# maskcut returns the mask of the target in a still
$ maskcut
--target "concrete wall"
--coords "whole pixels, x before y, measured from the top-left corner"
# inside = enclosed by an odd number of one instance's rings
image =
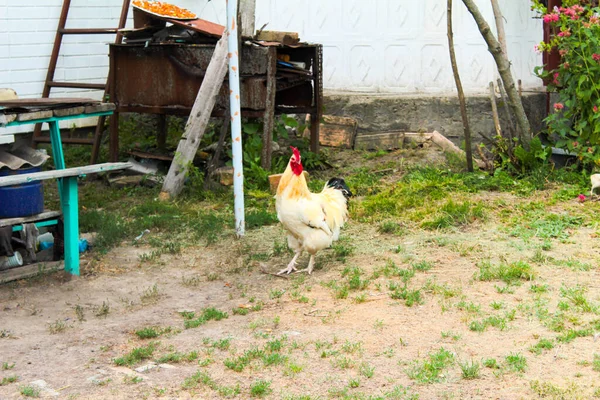
[[[447,47],[446,30],[446,0],[312,0],[257,0],[256,28],[268,22],[267,29],[299,31],[302,40],[324,43],[324,86],[327,91],[352,91],[362,93],[445,94],[453,92],[454,88]],[[22,97],[40,97],[60,11],[62,0],[0,0],[0,87],[12,87]],[[515,77],[521,79],[527,89],[539,90],[541,83],[532,73],[533,67],[541,63],[541,56],[533,52],[533,45],[542,39],[541,21],[532,19],[528,0],[503,0],[509,46]],[[460,1],[455,1],[455,26],[458,60],[465,88],[471,94],[486,90],[488,82],[497,77],[493,61],[472,19]],[[108,71],[107,43],[113,41],[113,35],[65,36],[55,79],[90,82],[104,82]],[[117,23],[122,2],[118,0],[90,1],[72,0],[68,27],[114,27]],[[177,0],[177,4],[192,10],[203,18],[223,23],[225,16],[225,0]],[[53,95],[93,97],[100,98],[100,92],[70,89],[52,89]],[[493,22],[489,0],[477,0],[488,21]]]

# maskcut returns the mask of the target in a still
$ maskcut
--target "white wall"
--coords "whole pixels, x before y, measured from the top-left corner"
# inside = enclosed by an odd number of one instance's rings
[[[324,44],[324,87],[329,90],[392,93],[412,93],[435,94],[452,92],[454,88],[447,47],[446,28],[446,0],[257,0],[256,28],[268,22],[267,30],[298,31],[302,40]],[[62,0],[0,0],[0,87],[13,87],[21,97],[40,97],[60,11]],[[533,46],[542,39],[541,21],[532,18],[528,0],[503,0],[501,6],[505,14],[510,56],[515,77],[522,80],[525,88],[541,88],[541,81],[532,75],[533,68],[541,63],[541,55],[534,53]],[[493,60],[470,15],[459,0],[454,0],[455,44],[464,87],[470,93],[486,91],[489,80],[497,78]],[[113,40],[113,35],[89,35],[85,36],[65,36],[54,79],[104,83],[108,71],[107,43]],[[67,27],[113,27],[117,25],[121,4],[121,0],[86,1],[73,0]],[[173,2],[197,13],[203,18],[222,23],[225,17],[225,0],[179,0]],[[51,94],[100,98],[100,92],[69,89],[53,89]],[[489,22],[493,22],[489,0],[476,0]]]

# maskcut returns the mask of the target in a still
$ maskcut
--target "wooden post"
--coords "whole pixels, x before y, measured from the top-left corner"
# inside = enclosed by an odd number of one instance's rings
[[[217,43],[189,117],[183,134],[163,185],[159,199],[164,200],[177,196],[183,188],[185,178],[187,174],[189,165],[193,160],[211,115],[219,91],[223,83],[227,70],[227,49],[228,35],[223,35]]]
[[[261,159],[261,167],[267,171],[271,169],[272,143],[274,124],[274,113],[276,89],[276,49],[272,47],[268,49],[268,58],[266,90],[266,97],[264,117],[264,128],[262,140],[263,144]]]
[[[501,46],[503,52],[508,59],[505,29],[504,28],[504,22],[502,13],[499,5],[498,0],[491,0],[491,3],[495,20],[498,40]]]
[[[452,69],[457,90],[464,131],[467,169],[469,172],[473,172],[473,162],[471,140],[471,134],[467,112],[466,105],[466,101],[458,69],[454,47],[452,24],[452,0],[447,0],[447,32],[450,56]]]
[[[253,37],[255,32],[255,12],[256,0],[240,0],[240,8],[239,12],[241,19],[241,37]]]

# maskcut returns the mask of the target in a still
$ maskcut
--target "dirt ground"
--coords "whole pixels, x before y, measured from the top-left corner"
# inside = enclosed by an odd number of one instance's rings
[[[287,264],[290,254],[274,254],[274,244],[286,237],[278,224],[252,230],[242,239],[229,238],[207,247],[184,248],[179,255],[163,255],[151,262],[140,261],[152,248],[125,244],[109,253],[77,279],[59,273],[0,286],[0,378],[18,376],[17,382],[0,385],[0,399],[21,399],[23,388],[43,379],[40,397],[68,399],[178,399],[249,398],[262,395],[255,385],[260,379],[268,382],[265,399],[355,398],[444,399],[592,398],[600,386],[593,356],[600,348],[594,335],[585,335],[534,354],[529,349],[541,339],[557,337],[536,315],[544,306],[553,314],[564,299],[560,287],[586,287],[585,296],[593,302],[599,301],[598,266],[600,247],[591,226],[574,229],[569,241],[557,242],[545,254],[548,259],[574,260],[590,264],[593,268],[581,270],[542,261],[531,261],[536,277],[500,294],[503,282],[474,280],[480,261],[509,262],[535,258],[536,246],[510,234],[494,218],[451,232],[419,231],[399,236],[379,233],[374,225],[350,221],[343,233],[344,243],[355,250],[344,260],[335,257],[333,249],[324,251],[317,256],[317,270],[310,276],[296,274],[285,280],[261,271],[275,272]],[[395,278],[372,274],[391,261],[403,269],[418,261],[427,261],[433,268],[417,272],[410,282],[410,288],[421,288],[422,304],[407,305],[403,300],[390,298],[388,286]],[[443,347],[454,356],[454,362],[442,371],[438,383],[422,383],[410,377],[409,371]],[[253,348],[263,349],[272,340],[281,340],[284,362],[267,365],[257,357],[237,373],[225,364]],[[350,290],[346,299],[335,295],[334,284],[345,280],[344,268],[358,266],[369,283],[363,290]],[[185,330],[182,311],[200,312],[211,306],[228,313],[228,317]],[[158,343],[152,357],[129,366],[117,366],[114,360],[153,341]],[[482,332],[470,330],[470,323],[490,315],[506,315],[514,311],[505,328],[489,327]],[[159,356],[175,352],[188,354],[197,350],[197,358],[151,365]],[[156,339],[140,339],[134,332],[149,326],[172,329]],[[527,359],[524,371],[512,370],[505,357],[520,354]],[[466,380],[460,364],[479,362],[479,376]],[[582,325],[596,314],[573,314],[568,323]],[[191,384],[185,380],[201,370],[212,379]],[[242,316],[232,312],[240,307],[247,310],[262,302],[262,307]],[[493,194],[509,203],[524,200],[509,194]],[[548,292],[540,294],[532,292],[532,285],[547,286]],[[486,359],[497,359],[498,369],[483,366]],[[230,348],[220,348],[213,343],[230,338]],[[471,313],[463,304],[477,304],[480,310]],[[149,365],[153,367],[145,371],[136,369]]]

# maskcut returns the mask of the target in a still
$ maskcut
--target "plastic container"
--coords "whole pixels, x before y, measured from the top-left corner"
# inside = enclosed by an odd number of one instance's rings
[[[11,257],[1,257],[5,260],[1,261],[0,259],[0,269],[5,269],[17,267],[23,265],[23,259],[21,255],[18,251],[15,251],[13,256]]]
[[[0,218],[9,218],[29,216],[43,212],[44,208],[43,186],[41,181],[33,181],[24,184],[4,187],[0,187]],[[6,168],[0,170],[0,177],[14,175],[32,173],[41,171],[41,167],[31,167],[27,168],[22,168],[14,171]]]

